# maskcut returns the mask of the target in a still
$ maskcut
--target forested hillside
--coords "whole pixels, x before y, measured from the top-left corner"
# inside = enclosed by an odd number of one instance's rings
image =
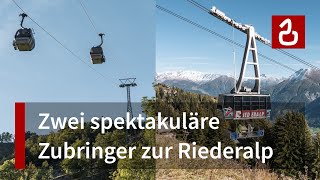
[[[274,106],[295,106],[296,102],[301,104],[298,106],[305,106],[301,109],[301,113],[306,111],[305,115],[307,118],[309,126],[314,127],[320,127],[320,118],[318,109],[320,108],[319,98],[320,98],[320,76],[320,70],[300,69],[287,78],[278,78],[261,74],[261,94],[270,94],[273,102]],[[190,92],[214,96],[221,94],[229,93],[234,87],[234,80],[231,76],[212,74],[205,74],[198,72],[178,71],[178,72],[159,73],[156,78],[159,83],[167,85],[171,87],[177,87]],[[244,82],[244,86],[250,87],[254,87],[254,81],[249,80]]]
[[[314,179],[319,176],[320,168],[320,134],[312,138],[305,116],[299,113],[287,111],[277,117],[274,124],[267,120],[251,121],[265,130],[265,137],[245,139],[233,142],[230,138],[230,131],[234,122],[226,121],[217,107],[217,101],[214,97],[187,92],[177,88],[173,88],[160,84],[155,85],[156,97],[152,98],[145,97],[142,101],[142,107],[147,116],[156,117],[157,112],[161,112],[163,116],[178,117],[184,112],[198,112],[200,116],[217,116],[220,120],[219,130],[212,130],[207,123],[204,129],[196,130],[174,130],[165,135],[157,133],[153,130],[135,131],[126,132],[114,129],[105,134],[101,134],[99,130],[95,131],[90,128],[84,130],[74,130],[66,129],[46,135],[39,135],[27,132],[26,149],[27,169],[22,171],[14,171],[14,159],[10,158],[13,154],[0,166],[0,179],[83,179],[87,178],[104,179],[153,179],[157,178],[174,179],[187,179],[191,175],[195,175],[202,169],[203,177],[213,177],[212,172],[222,172],[219,178],[230,177],[237,179],[255,179],[254,174],[273,179],[285,176],[295,179],[307,178]],[[141,160],[142,151],[136,151],[132,159],[117,159],[115,164],[106,164],[103,159],[90,160],[82,158],[78,160],[74,159],[52,160],[38,160],[37,155],[41,150],[38,142],[48,142],[56,146],[61,146],[66,140],[74,147],[81,146],[87,141],[94,145],[105,147],[110,146],[138,146],[166,146],[170,144],[174,145],[181,141],[189,143],[196,142],[198,146],[205,146],[210,148],[221,142],[223,146],[250,146],[254,149],[255,142],[259,141],[262,146],[271,146],[274,151],[273,157],[264,164],[257,159],[248,160],[244,159],[232,160],[223,159],[219,160],[190,160],[174,158],[166,160]],[[237,176],[229,171],[243,173]],[[239,171],[233,169],[244,169]]]
[[[95,146],[100,146],[104,148],[112,146],[117,148],[121,146],[125,147],[134,146],[151,146],[154,141],[154,133],[149,131],[131,131],[127,132],[123,130],[118,130],[114,129],[102,135],[99,130],[93,130],[89,128],[90,124],[85,124],[86,128],[83,130],[79,129],[75,130],[67,128],[59,131],[55,133],[53,132],[47,135],[39,135],[29,132],[26,133],[26,163],[27,165],[25,170],[14,170],[14,159],[8,159],[13,157],[13,150],[0,167],[0,180],[15,179],[31,179],[29,180],[39,179],[43,180],[50,179],[129,179],[154,179],[155,173],[155,164],[153,160],[143,160],[140,158],[142,153],[141,148],[133,152],[133,159],[116,159],[116,163],[108,164],[106,163],[104,158],[92,160],[91,158],[87,159],[83,151],[80,159],[75,158],[71,159],[66,158],[58,159],[40,160],[38,157],[42,149],[39,145],[39,143],[49,143],[54,147],[60,147],[64,146],[64,142],[68,142],[73,148],[84,146],[86,142],[90,142],[90,147]],[[58,155],[57,150],[55,150],[54,154]],[[49,151],[44,155],[48,155]]]
[[[259,141],[265,146],[270,146],[273,148],[274,152],[273,158],[262,167],[267,168],[272,170],[277,173],[297,178],[304,174],[310,178],[318,177],[320,158],[320,134],[316,137],[312,137],[306,120],[304,116],[298,112],[292,111],[287,111],[276,118],[275,123],[265,120],[259,121],[261,127],[265,128],[265,136],[262,138],[257,138],[245,139],[238,142],[231,141],[228,133],[232,122],[225,121],[217,108],[216,99],[210,96],[196,94],[189,92],[185,92],[178,88],[173,88],[162,84],[155,85],[157,100],[149,100],[155,103],[160,111],[167,115],[180,114],[184,111],[193,112],[197,111],[199,114],[207,116],[215,116],[220,117],[221,121],[219,130],[206,129],[202,130],[176,131],[176,136],[178,140],[190,142],[196,141],[198,145],[203,145],[208,147],[216,145],[219,140],[225,145],[231,145],[235,146],[244,145],[249,145],[253,146],[254,142]],[[254,169],[258,168],[257,165],[262,163],[258,160],[242,160],[241,163],[243,163]]]

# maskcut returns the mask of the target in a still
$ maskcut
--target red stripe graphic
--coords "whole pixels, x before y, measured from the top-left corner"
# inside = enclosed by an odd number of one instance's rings
[[[15,168],[18,169],[25,169],[25,103],[22,103],[18,102],[20,103],[15,103]]]

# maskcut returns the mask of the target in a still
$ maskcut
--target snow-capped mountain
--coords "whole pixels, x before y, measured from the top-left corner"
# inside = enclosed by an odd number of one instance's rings
[[[281,77],[281,78],[269,76],[265,74],[262,74],[260,75],[262,83],[266,83],[266,82],[270,85],[274,85],[281,82],[287,78]]]
[[[310,69],[301,69],[299,70],[289,77],[290,81],[293,82],[299,82],[297,81],[307,80],[311,82],[318,83],[320,82],[320,70]]]
[[[311,70],[309,69],[301,69],[299,70],[293,74],[289,77],[289,80],[294,82],[294,81],[298,82],[296,81],[302,81],[300,80],[306,79],[306,75],[310,74]]]
[[[181,71],[170,71],[159,73],[158,72],[156,76],[156,80],[158,83],[162,83],[168,80],[183,81],[191,81],[195,83],[202,84],[207,82],[212,81],[222,76],[227,76],[225,77],[233,78],[233,76],[229,75],[224,75],[209,73],[205,73],[197,71],[183,71],[179,70]],[[284,80],[286,78],[279,78],[268,76],[265,74],[261,74],[261,78],[262,82],[267,82],[273,85],[280,82]]]
[[[199,84],[214,80],[215,79],[222,75],[207,73],[206,73],[195,71],[167,71],[169,72],[165,72],[157,74],[156,79],[157,82],[162,83],[168,80],[174,80],[187,81],[191,81],[195,83],[199,83]]]
[[[273,102],[280,102],[277,104],[300,103],[304,103],[306,106],[306,116],[311,126],[320,127],[320,119],[319,115],[320,103],[320,70],[301,69],[287,78],[278,78],[262,74],[261,75],[261,92],[265,94],[271,94],[271,98]],[[231,76],[203,73],[195,71],[179,71],[175,72],[171,72],[159,73],[156,77],[157,82],[165,84],[169,86],[174,86],[187,91],[214,96],[218,96],[220,94],[229,93],[234,86],[234,78]],[[254,81],[250,80],[244,82],[244,86],[252,87]]]
[[[280,101],[287,102],[295,101],[308,103],[320,97],[320,70],[305,69],[301,69],[287,78],[280,78],[269,76],[265,74],[261,74],[261,89],[263,93],[270,93],[276,99]],[[229,75],[223,75],[206,73],[195,71],[169,71],[171,72],[158,73],[155,80],[159,83],[163,83],[170,86],[175,86],[183,89],[189,91],[216,96],[221,93],[228,93],[234,86],[234,78]],[[249,80],[244,82],[244,86],[253,86],[254,82],[253,80]]]
[[[320,70],[300,69],[300,70],[291,75],[290,77],[275,86],[273,92],[271,93],[272,97],[271,97],[274,101],[279,102],[283,105],[286,104],[290,106],[291,105],[303,106],[303,110],[308,121],[310,126],[315,127],[320,127],[320,118],[319,114],[320,104]]]
[[[195,71],[170,71],[168,72],[158,73],[156,77],[156,82],[165,84],[169,86],[173,86],[178,87],[187,91],[216,96],[223,93],[229,93],[234,87],[234,78],[230,75],[222,75],[218,74],[206,73]],[[272,87],[284,80],[284,78],[280,78],[270,77],[262,73],[261,78],[261,85],[264,92],[270,93]],[[254,81],[248,81],[244,82],[244,86],[253,86]]]
[[[304,69],[300,69],[300,70],[296,72],[287,79],[275,86],[274,90],[273,91],[272,96],[280,101],[285,102],[302,102],[309,103],[320,97],[320,71],[318,70]]]

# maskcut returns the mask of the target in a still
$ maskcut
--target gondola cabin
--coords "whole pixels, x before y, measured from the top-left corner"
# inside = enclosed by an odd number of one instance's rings
[[[24,51],[30,51],[34,49],[35,45],[35,40],[33,34],[33,32],[31,28],[20,28],[16,33],[14,37],[13,46],[15,50]]]
[[[90,51],[91,60],[92,64],[101,64],[105,62],[105,58],[103,52],[103,50],[101,46],[96,46],[98,47],[92,47]]]
[[[91,61],[92,64],[101,64],[105,62],[105,57],[103,51],[102,44],[103,46],[103,37],[104,35],[105,34],[102,33],[98,34],[100,37],[101,43],[97,46],[92,47],[90,51]]]
[[[248,130],[244,130],[241,132],[230,132],[230,139],[233,140],[243,139],[250,138],[256,138],[263,137],[264,135],[264,131],[263,129],[260,129],[256,130],[252,130],[250,133]]]
[[[261,119],[269,119],[271,114],[271,108],[270,95],[252,94],[221,94],[223,95],[219,95],[218,104],[218,108],[222,110],[223,115],[226,120],[238,120]]]

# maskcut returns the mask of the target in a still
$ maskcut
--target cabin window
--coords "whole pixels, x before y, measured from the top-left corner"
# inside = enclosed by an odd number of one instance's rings
[[[252,96],[251,99],[252,110],[258,110],[259,108],[260,102],[259,101],[259,97],[257,96]]]
[[[233,96],[225,96],[224,107],[227,108],[229,107],[234,108],[234,100],[233,102],[234,98]]]
[[[260,97],[260,101],[259,102],[260,106],[259,109],[266,109],[266,97]]]
[[[243,110],[251,110],[251,97],[249,96],[243,96],[243,104],[242,102],[243,106]]]
[[[270,97],[267,97],[266,99],[267,109],[271,109],[271,106]]]
[[[235,110],[238,111],[240,110],[241,112],[242,108],[242,97],[240,96],[235,96]]]

